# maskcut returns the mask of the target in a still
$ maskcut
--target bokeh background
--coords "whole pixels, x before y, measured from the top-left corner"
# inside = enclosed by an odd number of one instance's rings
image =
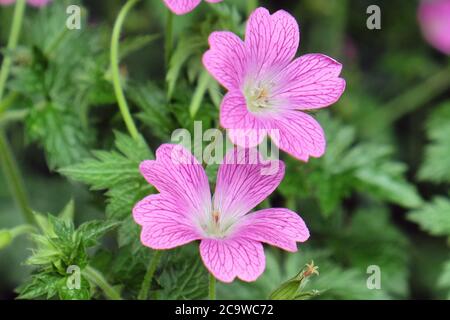
[[[419,1],[403,0],[382,1],[368,0],[260,0],[259,4],[272,10],[285,9],[296,17],[301,27],[300,54],[315,52],[324,53],[343,63],[343,76],[347,81],[347,88],[340,102],[315,114],[327,132],[328,150],[324,157],[304,164],[284,156],[287,166],[286,177],[279,189],[265,205],[283,205],[299,212],[311,228],[312,238],[295,254],[286,254],[271,248],[266,250],[267,260],[266,272],[256,283],[248,284],[239,282],[219,286],[218,298],[245,299],[264,298],[283,281],[292,277],[311,259],[319,266],[320,275],[311,278],[307,288],[321,290],[322,294],[315,298],[340,299],[445,299],[450,297],[450,188],[450,58],[424,39],[418,19]],[[82,1],[87,17],[77,35],[61,36],[61,24],[67,17],[64,9],[67,2],[60,0],[45,9],[28,8],[21,45],[15,55],[15,69],[7,90],[17,95],[6,113],[0,113],[0,125],[4,126],[21,171],[33,210],[44,213],[57,213],[73,198],[76,208],[75,223],[104,217],[106,199],[103,191],[89,191],[89,187],[61,174],[59,170],[90,156],[90,149],[112,149],[115,130],[125,132],[114,98],[108,75],[109,40],[116,16],[124,2],[113,0]],[[144,0],[126,19],[123,42],[129,41],[129,51],[122,61],[122,73],[127,79],[127,94],[143,135],[153,149],[169,139],[172,129],[192,126],[186,111],[201,73],[200,57],[207,47],[207,35],[214,30],[227,29],[242,35],[249,3],[242,0],[226,0],[224,5],[202,5],[191,14],[174,18],[174,54],[168,66],[164,53],[167,10],[159,0]],[[32,244],[27,236],[21,236],[0,250],[0,299],[15,299],[14,289],[26,282],[33,267],[24,264],[31,252]],[[0,229],[9,229],[24,222],[11,196],[4,175],[0,175]],[[217,113],[216,100],[223,92],[212,80],[196,118],[203,121],[205,129],[216,125]],[[104,266],[110,280],[131,287],[136,286],[129,277],[142,278],[143,262],[134,262],[139,266],[132,270],[123,270],[120,278]],[[13,7],[0,7],[0,47],[6,44]],[[379,291],[366,288],[367,269],[371,264],[381,267],[382,287]],[[366,7],[375,4],[381,8],[381,30],[368,30]],[[104,239],[103,248],[89,253],[95,258],[103,251],[116,255],[116,237],[113,232]],[[39,63],[40,52],[62,36],[60,47]],[[174,86],[173,99],[165,102],[166,66],[169,70],[169,83]],[[42,104],[50,99],[56,107],[50,113]]]

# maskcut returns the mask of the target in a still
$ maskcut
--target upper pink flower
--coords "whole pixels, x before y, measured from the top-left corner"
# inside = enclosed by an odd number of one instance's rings
[[[247,147],[259,145],[268,133],[279,148],[306,162],[310,157],[319,157],[323,155],[326,145],[323,130],[313,117],[302,111],[326,107],[336,102],[345,90],[345,80],[339,77],[342,68],[341,64],[329,57],[322,54],[308,54],[294,60],[299,44],[299,27],[294,17],[281,9],[272,15],[264,8],[258,8],[252,13],[247,24],[245,42],[231,32],[213,32],[209,38],[210,50],[204,54],[203,63],[207,70],[229,91],[222,101],[220,119],[222,126],[228,130],[232,143]],[[243,131],[248,135],[246,142],[241,141]]]
[[[53,0],[27,0],[27,3],[33,6],[37,7],[41,7],[46,5]],[[16,0],[0,0],[0,5],[8,5],[16,2]]]
[[[435,0],[423,1],[419,7],[418,16],[422,31],[426,39],[431,45],[445,54],[450,55],[450,0]]]
[[[160,193],[146,197],[133,208],[134,221],[143,226],[141,240],[144,245],[154,249],[169,249],[186,244],[195,240],[200,240],[200,254],[207,269],[218,279],[224,282],[231,282],[237,277],[245,281],[255,281],[265,269],[265,259],[262,242],[293,252],[297,250],[296,242],[304,242],[309,238],[309,232],[304,222],[295,212],[281,208],[266,209],[248,213],[275,190],[284,176],[284,164],[280,161],[249,161],[250,150],[235,149],[227,154],[223,164],[219,168],[215,192],[212,199],[207,176],[203,168],[191,153],[181,146],[166,144],[158,148],[155,161],[144,161],[140,167],[141,172],[148,182],[157,188]]]
[[[173,12],[178,15],[182,15],[190,12],[194,9],[200,4],[201,0],[164,0],[164,2],[169,9]],[[217,3],[222,1],[224,0],[204,0],[211,3]]]

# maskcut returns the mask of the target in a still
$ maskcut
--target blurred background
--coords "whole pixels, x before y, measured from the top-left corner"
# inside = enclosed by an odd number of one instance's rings
[[[328,147],[325,157],[304,164],[283,155],[287,165],[286,178],[270,200],[270,206],[286,206],[300,213],[311,229],[311,239],[295,254],[286,254],[272,248],[266,250],[267,260],[266,272],[257,282],[250,284],[240,282],[219,286],[218,298],[263,299],[283,281],[295,276],[302,267],[313,259],[321,274],[311,278],[307,288],[323,291],[318,299],[450,299],[450,141],[450,60],[449,55],[450,1],[370,0],[260,0],[259,5],[274,11],[282,8],[295,16],[301,27],[301,42],[298,55],[315,52],[327,54],[343,63],[343,76],[347,82],[347,89],[338,103],[315,114],[327,133]],[[103,191],[89,191],[89,187],[65,177],[59,170],[90,156],[90,149],[112,149],[115,130],[126,131],[117,110],[108,72],[109,41],[115,19],[125,0],[77,1],[84,6],[82,28],[73,35],[61,35],[61,25],[67,17],[65,7],[69,2],[59,0],[44,9],[28,8],[19,48],[15,53],[13,75],[8,84],[8,97],[14,96],[7,112],[0,112],[0,125],[4,127],[19,165],[33,210],[43,213],[58,213],[72,198],[75,202],[77,223],[104,216],[106,198]],[[217,5],[203,4],[190,14],[174,18],[173,52],[171,60],[164,55],[167,10],[160,0],[144,0],[130,13],[125,24],[123,42],[128,49],[122,60],[121,72],[127,79],[127,94],[142,133],[154,151],[159,144],[169,141],[171,130],[181,127],[191,128],[193,122],[186,113],[202,71],[200,56],[207,49],[207,36],[214,30],[230,30],[242,36],[249,8],[255,1],[227,0]],[[19,236],[0,250],[0,299],[15,299],[14,289],[26,281],[33,267],[24,264],[32,248],[29,237]],[[0,229],[8,229],[24,222],[11,196],[4,175],[0,175]],[[218,100],[224,92],[212,80],[195,119],[203,121],[205,130],[216,125]],[[0,46],[5,47],[11,21],[13,6],[0,7]],[[366,285],[369,265],[379,266],[381,271],[381,290],[369,290]],[[381,10],[381,29],[369,30],[367,7],[377,5]],[[114,234],[105,239],[105,247],[114,252]],[[173,87],[173,98],[165,101],[166,86]],[[47,55],[45,49],[61,40],[56,50]],[[54,109],[42,107],[50,100]],[[108,274],[114,282],[121,278]],[[434,11],[427,6],[441,5]]]

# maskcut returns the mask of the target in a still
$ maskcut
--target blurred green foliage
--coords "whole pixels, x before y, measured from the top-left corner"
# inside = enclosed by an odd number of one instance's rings
[[[246,2],[239,0],[230,0],[214,5],[202,4],[194,13],[174,19],[171,57],[164,53],[167,11],[160,0],[143,0],[127,19],[121,46],[121,69],[126,95],[142,136],[137,141],[128,136],[118,110],[111,82],[109,47],[112,26],[122,3],[118,1],[83,1],[83,29],[70,31],[65,28],[66,6],[75,2],[61,0],[42,10],[28,9],[20,45],[16,52],[1,52],[15,57],[5,99],[0,102],[0,126],[5,128],[24,177],[32,208],[38,212],[58,213],[70,199],[74,199],[60,215],[36,215],[41,229],[27,230],[28,237],[13,236],[13,228],[23,223],[10,195],[4,175],[0,179],[0,298],[51,298],[70,299],[111,298],[118,293],[124,298],[136,298],[153,252],[139,243],[140,228],[133,221],[130,213],[135,202],[154,191],[139,174],[138,165],[143,159],[151,159],[157,146],[170,140],[173,130],[184,127],[192,132],[194,120],[201,120],[204,130],[218,126],[218,107],[224,93],[217,83],[204,75],[200,57],[208,46],[207,37],[213,30],[228,30],[243,35],[247,13]],[[286,176],[279,189],[262,206],[285,206],[300,213],[311,229],[311,239],[294,254],[266,247],[267,268],[262,277],[253,283],[218,284],[219,299],[265,299],[285,282],[294,277],[312,260],[319,267],[320,275],[309,278],[302,288],[306,298],[325,299],[369,299],[450,298],[450,188],[450,83],[449,60],[429,47],[421,37],[416,19],[417,1],[303,0],[299,1],[259,1],[271,10],[284,9],[297,16],[302,32],[300,53],[323,52],[343,62],[347,89],[341,100],[329,109],[318,111],[315,115],[326,131],[328,148],[325,157],[304,163],[282,155],[287,164]],[[149,298],[176,299],[199,299],[207,296],[207,273],[201,262],[195,244],[164,253],[149,290]],[[77,264],[83,269],[82,288],[76,295],[66,290],[67,266]],[[382,9],[382,30],[366,29],[366,6],[375,3]],[[1,7],[0,12],[0,45],[6,43],[13,7]],[[369,290],[366,285],[370,265],[380,266],[383,284],[380,290]]]

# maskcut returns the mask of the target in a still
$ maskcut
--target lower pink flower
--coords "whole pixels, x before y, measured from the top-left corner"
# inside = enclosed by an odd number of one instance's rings
[[[445,54],[450,55],[450,0],[429,0],[427,1],[423,1],[420,6],[418,12],[418,16],[422,31],[426,39],[431,45]]]
[[[192,154],[181,146],[166,144],[157,149],[156,160],[143,162],[140,167],[141,172],[148,182],[157,188],[160,193],[148,196],[138,203],[133,210],[134,220],[142,226],[141,240],[144,245],[157,250],[174,248],[200,239],[200,254],[207,269],[218,279],[224,282],[231,282],[237,277],[245,281],[255,281],[265,269],[265,257],[262,243],[266,243],[294,253],[297,249],[297,242],[305,242],[309,237],[308,228],[298,214],[285,208],[272,208],[249,213],[276,189],[284,175],[284,163],[280,161],[263,161],[258,157],[258,161],[250,162],[250,150],[235,149],[228,154],[219,168],[215,192],[212,198],[206,172]]]
[[[164,2],[169,9],[173,12],[178,15],[182,15],[190,12],[194,9],[200,4],[201,0],[164,0]],[[217,3],[222,1],[224,0],[204,0],[211,3]]]
[[[27,0],[27,3],[33,6],[38,7],[42,7],[46,5],[53,0]],[[16,2],[16,0],[0,0],[0,5],[8,5]]]

